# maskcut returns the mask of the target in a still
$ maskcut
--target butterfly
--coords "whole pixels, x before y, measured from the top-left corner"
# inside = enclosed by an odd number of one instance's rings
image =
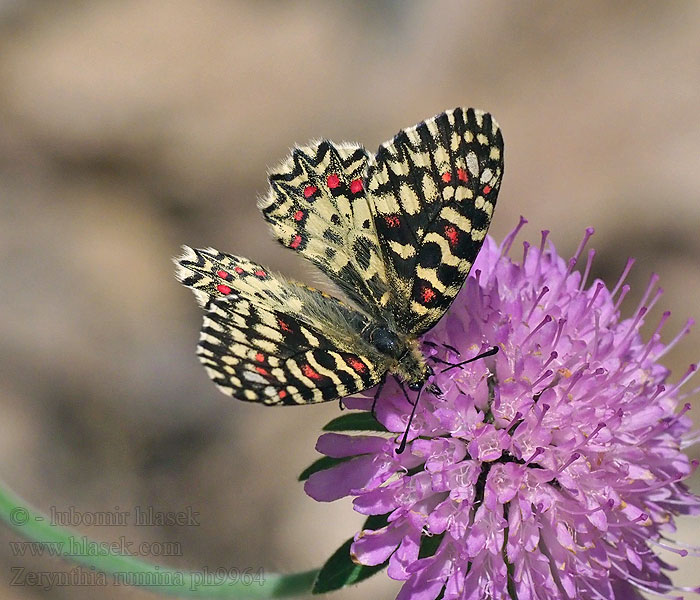
[[[360,145],[322,140],[295,149],[287,159],[269,172],[270,190],[258,205],[278,241],[311,261],[335,283],[348,300],[342,300],[278,275],[248,259],[213,250],[184,248],[184,253],[176,260],[178,280],[193,290],[205,313],[197,353],[211,378],[224,393],[241,400],[271,405],[297,405],[336,400],[382,383],[390,373],[413,389],[421,389],[432,373],[421,348],[420,337],[440,320],[461,288],[482,245],[492,218],[503,172],[503,139],[497,123],[487,112],[457,107],[401,131],[372,155]]]

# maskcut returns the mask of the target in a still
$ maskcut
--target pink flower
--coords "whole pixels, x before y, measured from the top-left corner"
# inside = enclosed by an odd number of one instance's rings
[[[377,419],[392,435],[326,433],[317,442],[320,453],[345,460],[309,476],[305,490],[320,502],[354,495],[354,510],[365,515],[386,515],[381,528],[358,532],[350,549],[354,561],[367,566],[388,562],[388,576],[405,582],[398,599],[432,600],[443,594],[444,599],[639,599],[644,591],[669,596],[678,592],[664,571],[668,567],[655,553],[661,547],[687,555],[670,540],[676,514],[700,514],[700,501],[682,483],[695,469],[682,450],[690,425],[680,388],[697,369],[694,364],[677,383],[668,383],[669,371],[658,361],[689,328],[691,321],[671,344],[660,342],[660,330],[670,314],[665,312],[651,338],[645,342],[638,333],[644,319],[661,294],[653,278],[633,318],[621,319],[618,309],[629,288],[624,282],[632,260],[611,292],[601,280],[586,284],[594,252],[590,250],[584,274],[572,270],[593,230],[588,230],[575,257],[567,262],[558,256],[544,231],[538,248],[525,243],[520,262],[507,257],[522,222],[499,247],[488,237],[467,281],[447,315],[423,339],[442,396],[423,391],[404,454],[395,453],[411,409],[395,382],[389,380],[376,406]],[[457,368],[448,366],[476,355],[490,346],[498,346],[498,354]],[[370,410],[372,391],[345,402],[350,408]]]

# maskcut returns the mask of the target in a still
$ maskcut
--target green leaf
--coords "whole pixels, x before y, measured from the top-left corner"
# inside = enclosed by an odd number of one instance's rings
[[[434,556],[441,542],[444,537],[444,533],[441,534],[428,536],[428,535],[422,536],[419,551],[419,559],[427,557]]]
[[[354,538],[350,538],[333,554],[321,569],[313,587],[312,594],[321,594],[340,589],[359,582],[384,569],[388,564],[388,560],[381,565],[369,567],[353,563],[350,557],[350,549]]]
[[[324,456],[317,460],[304,470],[299,476],[297,481],[305,481],[313,474],[317,472],[329,469],[354,457],[333,458],[333,457]]]
[[[355,412],[342,415],[334,419],[323,427],[323,431],[364,431],[387,432],[387,429],[380,423],[376,419],[370,412],[363,411],[361,412]]]
[[[354,539],[350,538],[329,558],[320,571],[313,587],[312,594],[318,594],[325,593],[355,584],[369,577],[386,568],[388,564],[388,559],[383,564],[370,567],[356,564],[351,560],[350,549]],[[381,515],[371,515],[364,523],[362,529],[376,530],[386,526],[388,517],[391,513]]]
[[[363,530],[371,530],[375,531],[384,528],[388,523],[388,517],[393,513],[389,512],[381,515],[370,515],[365,521],[362,527]]]

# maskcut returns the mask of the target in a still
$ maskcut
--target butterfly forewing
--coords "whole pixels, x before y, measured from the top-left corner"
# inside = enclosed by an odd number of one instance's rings
[[[321,141],[302,148],[295,148],[291,156],[269,173],[270,193],[258,203],[262,213],[269,223],[277,239],[284,245],[298,252],[318,266],[353,300],[371,314],[380,315],[388,298],[384,266],[372,215],[365,196],[364,179],[368,158],[368,152],[359,145],[351,144],[336,145],[328,141]]]
[[[489,114],[474,110],[457,108],[402,131],[391,141],[384,144],[369,162],[366,185],[380,245],[386,262],[385,269],[391,294],[390,309],[400,330],[417,335],[427,331],[440,319],[459,291],[481,247],[490,223],[503,171],[503,141],[497,124]]]
[[[318,291],[271,274],[264,268],[244,258],[224,254],[212,249],[198,250],[187,248],[178,262],[178,275],[182,283],[193,289],[206,310],[197,353],[208,374],[223,392],[238,399],[271,405],[316,403],[343,397],[375,385],[387,369],[383,360],[356,333],[367,323],[365,317],[337,300]]]

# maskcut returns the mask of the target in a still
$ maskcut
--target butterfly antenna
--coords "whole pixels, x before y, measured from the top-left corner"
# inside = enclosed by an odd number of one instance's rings
[[[410,428],[411,425],[416,412],[423,386],[418,389],[418,393],[415,402],[413,404],[411,413],[401,441],[399,447],[396,451],[397,454],[402,454],[404,451],[407,443],[407,439]]]
[[[456,364],[452,364],[448,367],[439,372],[442,373],[475,361],[496,354],[499,350],[498,346],[494,346],[474,357]]]

